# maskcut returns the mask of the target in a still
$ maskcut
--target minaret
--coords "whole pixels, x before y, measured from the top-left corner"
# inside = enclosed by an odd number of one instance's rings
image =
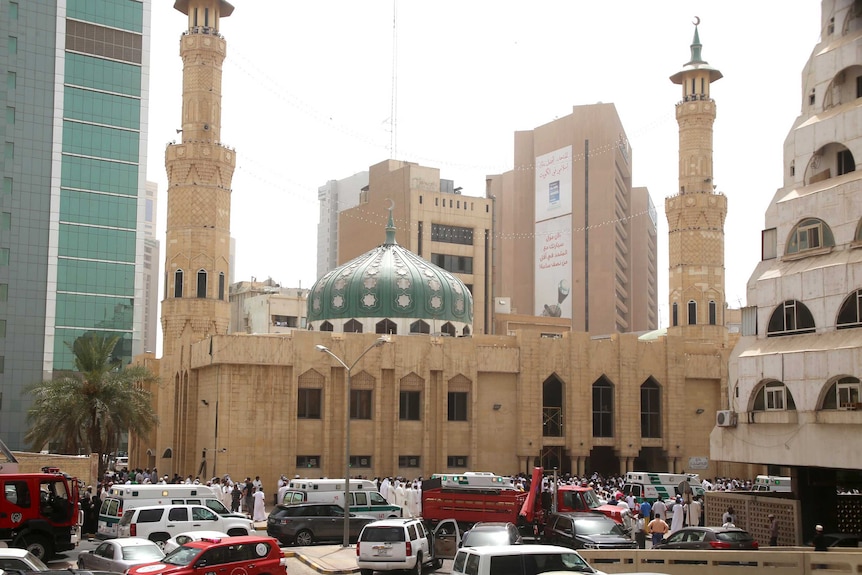
[[[235,8],[225,0],[176,0],[174,8],[188,16],[188,28],[180,38],[180,55],[183,61],[182,128],[180,142],[168,145],[165,156],[168,185],[168,194],[165,257],[165,297],[162,302],[163,356],[160,367],[161,380],[170,391],[160,396],[161,413],[175,413],[173,421],[160,421],[159,444],[172,447],[175,469],[195,469],[197,461],[191,451],[193,444],[185,444],[188,432],[194,424],[185,408],[194,398],[194,390],[189,390],[189,345],[216,334],[227,334],[229,325],[228,279],[229,275],[231,181],[235,165],[235,152],[221,143],[222,65],[226,55],[226,42],[219,32],[220,19],[230,15]]]
[[[722,74],[703,60],[696,19],[690,59],[679,72],[670,77],[671,81],[682,86],[682,100],[676,104],[676,115],[679,127],[679,194],[666,198],[665,209],[669,230],[669,279],[670,329],[683,329],[691,343],[721,341],[726,335],[724,311],[725,307],[724,225],[727,208],[727,198],[716,190],[713,178],[713,125],[716,115],[715,101],[710,98],[710,84],[720,79]]]

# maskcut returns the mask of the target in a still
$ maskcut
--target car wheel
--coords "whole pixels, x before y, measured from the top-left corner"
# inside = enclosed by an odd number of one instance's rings
[[[308,530],[303,530],[296,534],[295,539],[295,544],[299,546],[309,546],[314,542],[314,538],[312,532]]]
[[[360,575],[373,575],[374,571],[371,569],[360,569]]]
[[[169,538],[169,535],[165,533],[154,533],[149,536],[149,540],[150,540],[157,544],[159,548],[164,549],[166,542]]]
[[[417,553],[416,563],[411,573],[413,575],[422,575],[423,561],[423,557],[421,552]]]
[[[47,537],[40,535],[30,535],[24,537],[24,548],[42,561],[47,562],[53,555],[53,547],[51,542]]]

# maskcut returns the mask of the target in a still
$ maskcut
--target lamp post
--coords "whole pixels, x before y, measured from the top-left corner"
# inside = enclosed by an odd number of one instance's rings
[[[348,366],[346,362],[324,345],[315,345],[317,350],[327,354],[340,364],[346,371],[345,408],[345,475],[344,500],[343,547],[350,547],[349,536],[350,532],[349,525],[349,503],[350,487],[349,483],[350,475],[350,407],[351,371],[366,354],[373,349],[389,342],[388,338],[381,336],[373,344],[368,347],[357,357],[353,363]]]

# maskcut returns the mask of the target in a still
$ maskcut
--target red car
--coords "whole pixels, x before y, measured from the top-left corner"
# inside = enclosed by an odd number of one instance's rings
[[[160,562],[135,566],[125,571],[126,575],[200,575],[217,571],[228,573],[243,573],[247,575],[287,575],[286,560],[275,538],[256,536],[238,536],[240,537],[209,538],[198,541],[191,541],[179,547],[164,557]]]

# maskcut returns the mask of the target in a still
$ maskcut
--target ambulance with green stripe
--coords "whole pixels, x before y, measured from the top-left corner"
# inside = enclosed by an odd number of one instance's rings
[[[622,490],[625,495],[631,494],[639,501],[645,500],[653,503],[660,497],[665,501],[675,499],[677,495],[684,495],[679,486],[688,484],[691,489],[692,496],[703,495],[704,490],[698,475],[692,474],[659,473],[647,472],[627,472]]]

